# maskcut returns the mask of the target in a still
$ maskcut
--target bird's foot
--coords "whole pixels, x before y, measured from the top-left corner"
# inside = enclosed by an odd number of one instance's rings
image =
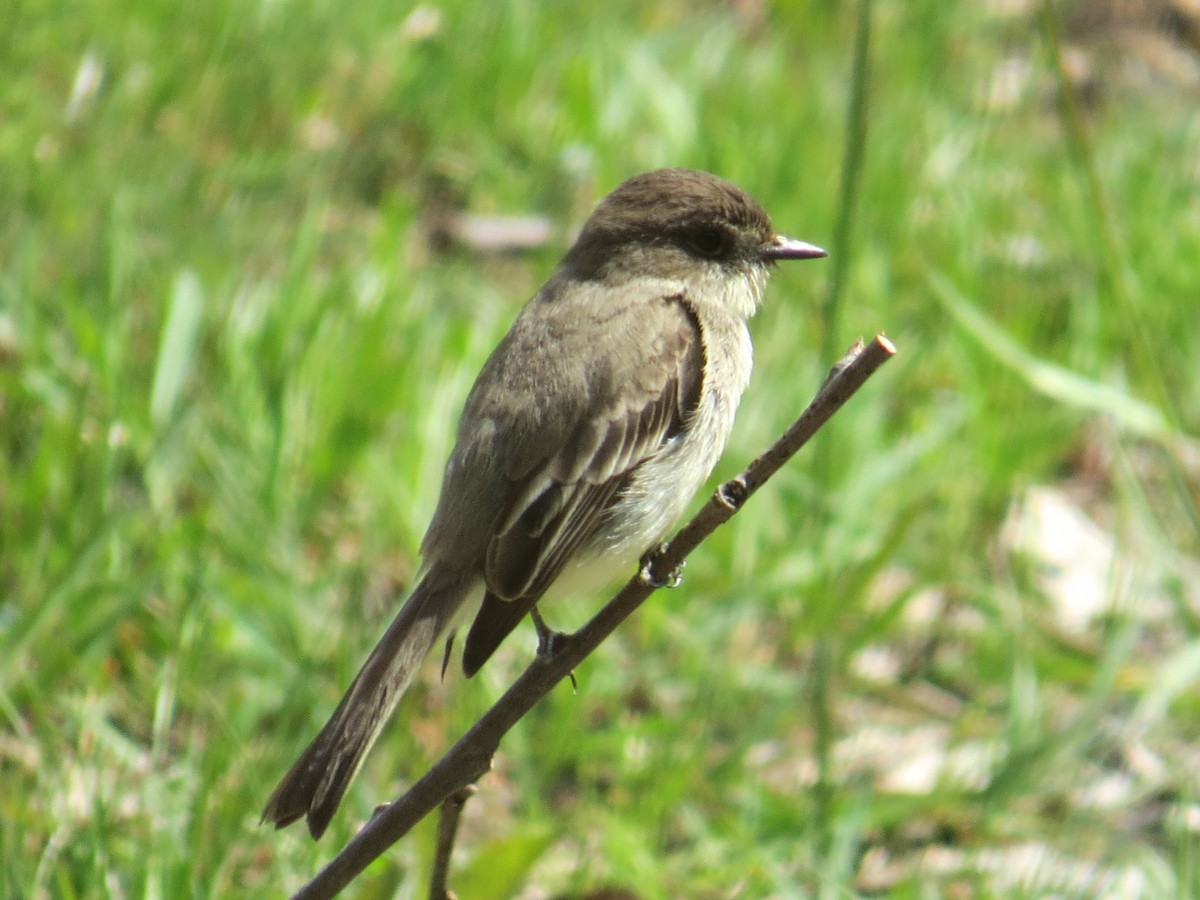
[[[536,607],[529,612],[534,623],[538,638],[537,656],[543,659],[551,659],[570,639],[570,635],[551,628],[545,621]],[[569,675],[573,690],[577,690],[577,681],[573,670]]]

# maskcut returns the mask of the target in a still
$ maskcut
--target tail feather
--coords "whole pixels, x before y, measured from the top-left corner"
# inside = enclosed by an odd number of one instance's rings
[[[470,587],[459,580],[447,582],[430,573],[422,580],[375,647],[325,726],[291,767],[269,797],[261,819],[281,828],[306,815],[309,830],[315,840],[322,835],[376,738],[430,650],[447,629],[470,592]]]

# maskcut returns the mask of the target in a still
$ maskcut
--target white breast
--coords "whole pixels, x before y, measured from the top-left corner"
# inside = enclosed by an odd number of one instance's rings
[[[680,517],[698,489],[705,483],[724,449],[733,426],[737,405],[749,380],[752,363],[752,349],[746,325],[740,317],[720,313],[714,317],[708,310],[700,318],[705,349],[706,370],[697,408],[682,432],[670,440],[658,453],[640,467],[612,510],[594,552],[610,564],[632,562],[663,538]]]

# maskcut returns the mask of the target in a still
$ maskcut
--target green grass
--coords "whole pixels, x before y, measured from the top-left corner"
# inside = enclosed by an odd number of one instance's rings
[[[463,898],[570,895],[619,884],[646,898],[856,896],[1200,895],[1200,660],[1197,291],[1200,135],[1192,98],[1168,86],[1112,92],[1099,107],[1078,106],[1056,77],[1062,38],[1044,20],[994,21],[969,4],[873,3],[864,153],[850,173],[858,198],[848,219],[841,184],[859,4],[779,2],[739,16],[720,3],[437,4],[422,17],[391,5],[113,2],[15,1],[0,28],[0,660],[0,896],[259,896],[294,889],[480,713],[530,658],[533,636],[522,629],[475,681],[430,675],[406,702],[322,843],[260,828],[256,818],[273,783],[329,712],[410,582],[462,398],[483,359],[564,248],[501,260],[429,249],[420,216],[439,192],[475,211],[548,215],[564,233],[625,175],[668,163],[704,167],[740,183],[765,203],[781,231],[832,246],[844,268],[838,307],[825,303],[832,262],[781,269],[754,327],[758,368],[719,476],[734,473],[801,410],[831,361],[822,350],[883,329],[902,351],[819,439],[692,559],[682,588],[657,597],[511,736],[468,808],[454,883]],[[1107,611],[1073,629],[1042,590],[1047,565],[1014,548],[1003,523],[1032,486],[1057,486],[1116,543],[1118,564],[1098,573]],[[352,896],[423,895],[433,834],[427,825],[364,874]],[[1004,110],[984,103],[997,68],[1015,56],[1029,61],[1030,90]],[[96,90],[68,103],[84,60],[101,74]],[[592,608],[583,601],[549,615],[564,626]]]

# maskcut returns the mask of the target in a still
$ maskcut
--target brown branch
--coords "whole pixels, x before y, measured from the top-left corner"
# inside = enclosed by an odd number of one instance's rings
[[[884,336],[877,336],[869,346],[860,342],[836,365],[807,409],[779,439],[738,476],[720,486],[710,500],[676,536],[653,554],[641,571],[579,631],[555,641],[550,653],[536,657],[508,690],[437,763],[401,797],[382,808],[324,869],[294,895],[297,900],[324,900],[335,895],[438,805],[467,788],[486,772],[503,736],[543,697],[572,671],[660,586],[666,584],[688,556],[714,529],[732,517],[755,491],[794,455],[896,350]]]
[[[469,785],[449,796],[441,805],[435,858],[429,893],[430,900],[454,900],[454,895],[448,888],[448,880],[451,857],[463,809],[467,801],[478,789],[473,785]]]

